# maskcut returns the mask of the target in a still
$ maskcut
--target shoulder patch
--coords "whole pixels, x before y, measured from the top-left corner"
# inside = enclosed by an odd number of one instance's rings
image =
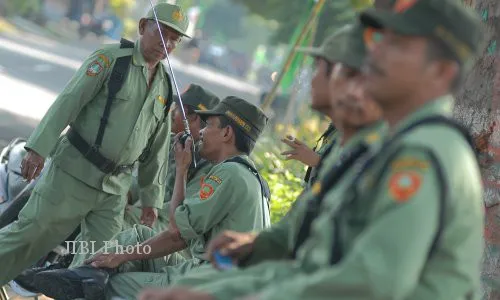
[[[207,178],[210,179],[218,183],[219,184],[223,183],[222,182],[222,179],[220,177],[213,175],[211,175]]]
[[[377,132],[373,132],[366,136],[365,141],[370,144],[377,142],[379,139],[380,141],[380,136]]]
[[[214,192],[214,188],[210,184],[206,183],[202,183],[200,190],[200,194],[199,195],[201,200],[205,200],[209,198]]]
[[[416,193],[417,193],[420,188],[422,180],[422,175],[415,171],[399,171],[392,174],[389,180],[389,194],[394,198],[395,202],[402,203],[406,202],[409,199]]]
[[[111,63],[110,64],[110,60],[106,55],[102,54],[100,54],[99,53],[98,58],[103,63],[105,67],[109,67]]]
[[[429,167],[429,162],[425,160],[420,159],[413,157],[403,157],[396,160],[391,163],[391,170],[394,171],[406,170],[410,169],[419,170],[427,170]]]
[[[103,68],[103,67],[99,61],[98,60],[94,60],[92,63],[91,62],[87,68],[86,75],[89,76],[95,76],[102,72]]]

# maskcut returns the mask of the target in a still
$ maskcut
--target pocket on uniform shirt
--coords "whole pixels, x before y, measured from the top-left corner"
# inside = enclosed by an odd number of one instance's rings
[[[163,120],[164,115],[164,111],[165,107],[158,99],[155,99],[153,110],[153,114],[154,114],[157,120],[158,121]]]

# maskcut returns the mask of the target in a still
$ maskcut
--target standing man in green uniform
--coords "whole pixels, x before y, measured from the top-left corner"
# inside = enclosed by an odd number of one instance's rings
[[[378,102],[390,127],[390,137],[377,152],[367,156],[339,178],[332,169],[312,187],[316,214],[306,213],[301,226],[307,225],[307,238],[297,242],[295,262],[265,262],[246,269],[224,272],[226,279],[196,287],[210,293],[195,296],[184,290],[173,290],[159,299],[217,299],[232,299],[245,295],[252,295],[252,299],[477,299],[480,291],[480,268],[483,244],[483,210],[481,180],[476,158],[471,144],[465,134],[452,122],[453,98],[450,94],[459,82],[463,66],[471,59],[481,43],[480,20],[476,14],[464,7],[460,1],[448,0],[420,0],[416,1],[397,1],[392,12],[369,10],[360,15],[362,22],[368,26],[365,36],[370,43],[370,56],[366,64],[366,80],[363,84],[368,94]],[[368,38],[376,31],[378,39]]]
[[[20,212],[18,221],[0,230],[0,259],[2,266],[0,273],[0,287],[6,283],[66,238],[81,222],[82,238],[90,247],[99,248],[114,235],[121,230],[127,192],[131,182],[131,170],[134,163],[139,162],[139,182],[143,207],[151,212],[162,207],[169,144],[170,120],[168,113],[172,98],[171,82],[163,66],[160,62],[166,55],[163,50],[159,31],[151,10],[139,23],[140,39],[135,43],[124,43],[120,46],[110,45],[96,51],[88,57],[49,110],[26,144],[28,152],[22,164],[23,177],[28,180],[36,178],[43,167],[45,158],[52,152],[52,163],[40,179],[24,209]],[[172,51],[187,29],[189,21],[180,7],[163,3],[155,6],[161,23],[161,33],[168,44],[168,51]],[[121,72],[117,78],[110,79],[115,63],[123,57],[130,58],[122,88],[112,97],[108,97],[108,87],[125,74]],[[71,128],[60,139],[60,134],[69,124]],[[82,246],[81,251],[89,250]],[[101,122],[106,124],[100,129]]]
[[[205,126],[204,122],[195,110],[203,111],[212,109],[220,102],[219,98],[209,91],[200,86],[192,83],[187,90],[181,95],[190,129],[195,143],[198,143],[200,139],[200,130]],[[153,223],[143,222],[146,220],[141,220],[141,211],[139,206],[129,206],[125,213],[124,224],[123,229],[129,229],[135,224],[143,224],[152,228],[159,232],[166,229],[168,225],[168,204],[171,199],[174,186],[176,173],[175,154],[174,144],[172,144],[169,153],[169,161],[165,187],[165,194],[163,206],[158,213],[158,219]],[[186,194],[189,195],[198,192],[201,184],[201,179],[208,173],[212,166],[210,162],[204,159],[199,156],[199,148],[196,147],[197,152],[195,155],[197,163],[195,168],[192,163],[188,170],[187,179]],[[178,134],[184,131],[184,127],[181,108],[174,102],[171,115],[172,120],[171,137],[171,141]]]
[[[132,228],[136,224],[143,224],[152,228],[158,233],[168,228],[168,203],[171,198],[175,180],[176,169],[174,144],[172,144],[169,151],[169,162],[165,188],[166,189],[163,206],[158,212],[158,219],[152,223],[141,220],[142,214],[142,210],[138,201],[136,205],[129,205],[125,210],[124,220],[122,228],[122,231]],[[195,142],[200,140],[200,130],[204,127],[204,123],[201,118],[196,114],[195,110],[206,110],[213,109],[220,101],[214,94],[198,85],[192,84],[182,95],[182,100],[189,123],[189,127]],[[195,169],[192,163],[188,170],[187,178],[186,195],[192,195],[199,192],[202,178],[210,171],[212,164],[199,156],[197,152],[197,164]],[[34,291],[33,282],[35,274],[43,271],[63,268],[67,268],[71,262],[74,252],[55,263],[45,267],[29,269],[25,270],[15,278],[16,283],[29,290]],[[184,131],[184,126],[180,107],[174,102],[171,115],[172,122],[171,131],[171,141],[178,134]],[[191,257],[191,253],[183,250],[181,254],[188,258]],[[81,237],[80,234],[74,241],[79,244]],[[84,261],[81,259],[76,257],[76,261]],[[138,184],[135,182],[131,185],[135,187]],[[134,176],[134,181],[138,180]],[[199,148],[196,149],[198,153]],[[78,253],[75,255],[82,255]]]
[[[77,298],[100,299],[105,291],[109,297],[118,296],[127,299],[134,299],[141,289],[147,286],[165,286],[188,271],[196,269],[207,263],[205,252],[207,242],[222,231],[230,229],[240,231],[260,230],[270,226],[269,210],[264,186],[249,156],[268,119],[259,108],[237,97],[226,97],[212,110],[196,111],[206,122],[206,127],[201,131],[200,156],[215,164],[203,180],[201,187],[196,195],[186,195],[186,175],[191,162],[190,139],[184,148],[176,141],[176,176],[172,199],[169,204],[169,222],[168,229],[158,234],[147,227],[138,225],[130,230],[118,234],[114,239],[121,246],[134,245],[133,253],[121,253],[118,249],[101,249],[101,253],[93,257],[87,262],[92,265],[69,269],[41,272],[35,276],[35,287],[49,297],[60,299],[72,299]],[[193,255],[193,259],[186,260],[178,257],[177,252],[188,247]]]

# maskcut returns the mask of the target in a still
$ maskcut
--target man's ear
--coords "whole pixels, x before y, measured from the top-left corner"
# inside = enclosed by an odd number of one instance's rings
[[[442,85],[449,84],[455,80],[456,76],[459,76],[460,69],[460,65],[456,61],[450,60],[441,60],[433,62],[433,77],[436,78],[435,84]]]
[[[228,141],[234,136],[234,132],[232,127],[230,126],[226,126],[222,131],[223,139],[224,141]]]
[[[139,20],[138,31],[139,29],[139,34],[142,35],[143,35],[145,31],[147,26],[148,20],[144,18],[142,18]]]

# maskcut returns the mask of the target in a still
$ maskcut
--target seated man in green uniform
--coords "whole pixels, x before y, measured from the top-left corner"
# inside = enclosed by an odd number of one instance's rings
[[[158,218],[154,221],[154,214],[151,219],[145,216],[138,205],[128,206],[125,212],[123,230],[131,228],[136,224],[142,224],[150,227],[159,232],[167,228],[168,224],[168,204],[172,196],[175,181],[176,171],[174,144],[172,144],[169,154],[169,169],[166,176],[164,204],[157,214]],[[195,143],[198,143],[200,139],[200,130],[205,126],[204,122],[195,110],[203,111],[212,109],[220,102],[219,98],[209,91],[196,84],[191,84],[185,92],[181,96],[189,126],[191,132]],[[186,194],[190,195],[199,191],[201,180],[209,171],[213,165],[208,161],[200,157],[199,152],[197,151],[195,155],[196,159],[196,169],[192,163],[188,169],[187,179]],[[171,114],[172,119],[171,140],[178,134],[184,131],[184,125],[181,110],[176,101]],[[199,150],[198,146],[195,150]]]
[[[169,204],[169,222],[168,229],[158,234],[147,227],[139,225],[118,235],[113,239],[119,246],[104,248],[87,262],[89,265],[72,269],[64,269],[41,272],[35,276],[35,287],[47,296],[58,299],[73,299],[77,298],[96,299],[103,298],[105,290],[108,296],[120,296],[127,299],[133,299],[141,289],[147,286],[165,286],[189,270],[198,268],[208,262],[205,255],[206,243],[217,234],[225,230],[235,230],[239,231],[260,230],[270,226],[270,220],[266,188],[248,156],[251,152],[259,136],[267,123],[267,118],[259,108],[239,98],[230,96],[224,99],[214,109],[205,111],[196,111],[206,122],[206,127],[201,131],[200,156],[214,164],[211,170],[203,179],[198,193],[194,195],[186,195],[186,175],[191,162],[190,139],[186,142],[185,148],[176,141],[176,176],[172,198]],[[189,247],[194,258],[186,260],[175,253]],[[133,252],[121,253],[119,247],[129,245],[133,247]]]
[[[11,225],[0,229],[0,261],[2,265],[0,273],[0,286],[4,285],[37,260],[64,240],[80,224],[83,241],[100,247],[121,230],[127,194],[131,184],[133,167],[138,166],[143,208],[161,208],[163,202],[164,180],[166,175],[170,142],[170,119],[168,115],[173,98],[172,84],[164,66],[160,62],[167,56],[161,44],[161,35],[168,43],[167,51],[171,52],[185,34],[190,21],[179,6],[160,2],[155,8],[161,24],[159,29],[153,18],[152,9],[139,23],[140,38],[134,43],[123,39],[119,44],[106,45],[92,53],[85,61],[50,108],[26,143],[27,153],[21,167],[23,177],[29,181],[38,177],[50,153],[52,161],[39,180],[27,203],[20,212],[18,220]],[[61,137],[63,130],[69,126],[68,131]]]
[[[244,296],[255,299],[478,299],[481,257],[483,252],[483,211],[481,178],[471,139],[452,118],[453,102],[452,91],[460,81],[460,73],[478,49],[481,41],[480,17],[456,0],[420,0],[416,1],[397,1],[392,11],[368,10],[361,15],[362,24],[369,26],[364,32],[370,51],[359,86],[379,104],[388,123],[391,134],[382,146],[374,149],[360,148],[361,157],[353,166],[349,159],[342,163],[343,173],[334,168],[321,175],[311,190],[312,197],[305,206],[297,206],[290,222],[290,248],[293,260],[270,260],[242,269],[229,270],[203,278],[188,274],[175,284],[196,284],[196,293],[183,289],[169,290],[159,297],[144,297],[144,299],[234,299]],[[246,254],[256,255],[274,241],[285,239],[274,228],[246,244]],[[227,247],[227,241],[213,244],[210,251]]]
[[[362,79],[361,68],[366,52],[362,36],[362,29],[358,27],[347,26],[328,38],[320,48],[307,49],[306,52],[312,55],[329,55],[334,63],[329,77],[326,83],[331,92],[332,118],[336,120],[339,132],[338,140],[328,151],[318,167],[319,178],[323,178],[325,173],[330,170],[337,170],[339,178],[349,167],[344,165],[351,160],[351,164],[359,158],[359,147],[367,147],[373,150],[380,146],[387,131],[387,125],[381,120],[382,116],[380,107],[359,89],[359,83]],[[248,233],[227,232],[212,240],[209,247],[209,254],[216,249],[220,249],[222,253],[231,257],[243,269],[260,263],[294,259],[297,255],[296,240],[305,237],[302,232],[298,238],[300,226],[303,222],[303,210],[313,198],[312,190],[307,190],[296,202],[288,214],[268,231],[264,231],[258,234]],[[205,268],[196,274],[190,273],[173,284],[194,286],[211,283],[215,285],[220,284],[213,278],[221,280],[221,286],[228,287],[222,282],[228,279],[227,275],[237,275],[232,272],[224,272],[220,273],[211,268]],[[211,295],[194,293],[184,290],[160,291],[151,290],[145,292],[145,299],[163,299],[162,295],[169,297],[173,295],[179,295],[180,299],[212,299]],[[321,64],[316,72],[320,74],[325,74],[328,68]],[[249,276],[249,287],[253,285],[251,277],[257,273],[242,273]],[[231,297],[215,292],[216,296],[226,299],[232,299]],[[313,191],[319,186],[313,185]],[[234,288],[240,288],[238,283]],[[206,291],[213,291],[210,287]],[[321,88],[318,84],[315,88]]]
[[[321,47],[317,49],[302,48],[296,49],[301,52],[306,52],[312,55],[315,60],[315,71],[311,80],[311,108],[328,117],[331,122],[326,130],[318,140],[317,144],[312,150],[303,142],[292,136],[288,136],[281,141],[288,145],[291,149],[283,152],[282,155],[285,155],[287,160],[292,159],[300,161],[308,167],[304,179],[306,187],[310,187],[317,176],[318,167],[320,160],[327,148],[333,144],[336,140],[337,132],[333,115],[334,111],[330,99],[332,96],[328,84],[329,78],[335,64],[334,55],[330,48],[339,46],[335,42],[335,36],[331,36],[324,41]]]

